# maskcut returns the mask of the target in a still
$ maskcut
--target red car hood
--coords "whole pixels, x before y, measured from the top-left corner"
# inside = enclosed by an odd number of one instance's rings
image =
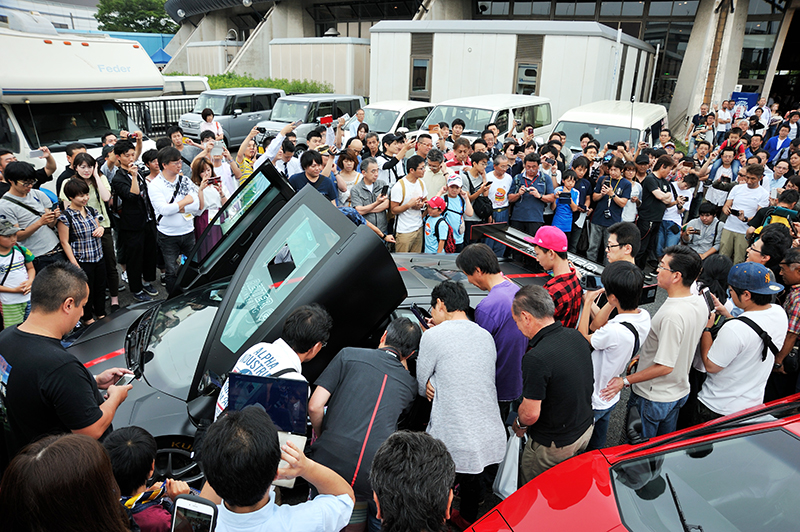
[[[559,530],[568,531],[584,530],[589,522],[593,531],[626,530],[622,525],[609,476],[609,463],[598,450],[577,456],[544,473],[518,490],[474,524],[470,530],[477,532],[529,532]]]

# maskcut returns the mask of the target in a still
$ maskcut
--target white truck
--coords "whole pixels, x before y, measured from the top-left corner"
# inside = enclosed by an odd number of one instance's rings
[[[65,149],[72,142],[82,142],[93,156],[101,155],[101,135],[109,131],[118,135],[121,130],[135,131],[139,129],[114,99],[130,97],[157,97],[163,93],[164,79],[144,49],[137,42],[96,35],[58,34],[52,24],[44,18],[0,7],[0,15],[7,17],[8,23],[0,23],[0,48],[2,55],[0,62],[0,147],[13,151],[19,160],[28,160],[39,168],[45,162],[30,155],[41,146],[49,147],[58,165],[57,174],[67,165]],[[145,150],[155,146],[152,141],[146,139]]]

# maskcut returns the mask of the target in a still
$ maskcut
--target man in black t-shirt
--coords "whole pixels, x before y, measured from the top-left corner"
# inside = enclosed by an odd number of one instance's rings
[[[114,386],[122,375],[131,373],[128,369],[112,368],[94,376],[71,354],[64,349],[60,341],[74,326],[80,318],[88,298],[87,275],[78,267],[66,262],[57,262],[38,272],[31,286],[31,313],[24,323],[0,332],[0,401],[7,412],[10,434],[7,459],[11,459],[20,449],[44,435],[72,432],[87,435],[98,439],[111,430],[111,423],[117,408],[126,398],[131,385]],[[100,390],[106,390],[107,398],[105,402]]]
[[[370,464],[379,447],[397,428],[399,416],[410,408],[417,394],[417,380],[407,371],[406,360],[418,350],[421,333],[419,327],[407,318],[398,318],[390,323],[380,342],[378,349],[346,348],[339,352],[315,383],[317,387],[309,402],[309,416],[318,438],[311,448],[313,460],[332,469],[347,480],[354,479],[353,486],[357,501],[368,501],[371,517],[376,515],[369,478]]]
[[[520,331],[531,340],[530,349],[522,359],[523,385],[522,401],[512,428],[520,438],[526,429],[529,437],[521,462],[522,481],[527,482],[552,467],[585,450],[591,437],[593,424],[591,401],[593,386],[592,348],[579,331],[565,328],[553,319],[554,304],[548,292],[542,287],[531,285],[519,289],[512,305],[513,317]]]
[[[641,234],[641,244],[636,257],[636,264],[644,270],[649,253],[656,247],[660,225],[667,207],[676,203],[670,190],[670,184],[666,179],[676,164],[669,155],[662,155],[656,161],[652,171],[646,176],[642,182],[641,206],[639,208],[639,216],[637,222],[637,226]]]

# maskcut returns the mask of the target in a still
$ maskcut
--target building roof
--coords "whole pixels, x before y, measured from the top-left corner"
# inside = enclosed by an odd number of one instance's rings
[[[549,36],[554,35],[599,37],[616,41],[618,32],[609,27],[594,21],[560,21],[544,20],[540,21],[520,20],[482,20],[390,21],[379,22],[370,28],[370,33],[419,33],[500,34],[535,35]],[[645,42],[623,33],[621,39],[624,44],[653,53],[655,49]]]

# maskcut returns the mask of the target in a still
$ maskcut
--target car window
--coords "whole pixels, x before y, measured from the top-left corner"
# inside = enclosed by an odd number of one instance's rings
[[[382,134],[390,131],[399,113],[400,112],[388,110],[371,108],[368,107],[364,109],[365,116],[364,121],[369,127],[369,131]],[[346,124],[346,130],[349,130],[350,125],[357,121],[356,115],[352,115]]]
[[[525,125],[530,124],[532,127],[535,122],[535,115],[534,106],[526,106],[528,107],[517,108],[512,110],[515,119],[517,123],[516,128],[516,132],[521,134]]]
[[[339,234],[332,229],[305,205],[300,205],[275,233],[252,262],[252,268],[247,275],[222,331],[221,342],[233,352],[237,352],[292,292],[302,285],[305,277],[321,262],[324,257],[340,240]]]
[[[259,94],[253,96],[253,110],[257,112],[260,111],[266,111],[271,109],[269,94]]]
[[[252,95],[239,95],[241,96],[236,96],[233,108],[236,109],[241,109],[242,113],[248,113],[252,112]]]
[[[298,120],[306,121],[309,104],[310,103],[284,99],[276,102],[272,111],[271,120],[274,121],[289,123]]]
[[[327,101],[325,102],[319,102],[317,106],[315,115],[313,118],[317,119],[318,118],[333,114],[333,101]]]
[[[437,124],[442,121],[452,124],[454,118],[460,118],[465,121],[466,125],[464,132],[465,135],[479,135],[486,127],[489,123],[492,115],[492,111],[488,109],[482,109],[466,107],[440,105],[435,107],[425,120],[421,128],[426,130],[428,125]]]
[[[354,115],[353,102],[352,100],[342,100],[336,102],[336,108],[337,112],[334,116],[335,119],[346,114],[350,115],[350,116]]]
[[[535,106],[535,118],[534,127],[537,128],[543,127],[548,125],[552,122],[551,115],[550,104],[542,104]]]
[[[184,89],[186,94],[198,94],[208,89],[206,85],[203,81],[197,80],[190,80],[184,82]]]
[[[573,122],[559,122],[555,130],[566,132],[567,138],[567,144],[572,150],[580,146],[580,136],[585,133],[589,133],[603,146],[608,143],[613,143],[621,141],[634,140],[638,138],[640,133],[639,130],[635,130],[625,127]]]
[[[800,519],[800,506],[796,502],[796,488],[800,480],[800,462],[797,458],[800,444],[797,437],[778,429],[738,437],[699,444],[658,455],[629,460],[612,467],[610,473],[622,521],[629,531],[662,531],[689,530],[680,521],[678,505],[691,529],[710,531],[758,531],[795,530]]]
[[[413,109],[407,112],[406,113],[401,120],[400,126],[405,127],[412,131],[417,129],[416,124],[417,120],[424,120],[427,116],[429,114],[430,108],[420,108],[418,109]]]
[[[17,135],[16,130],[5,108],[0,105],[0,148],[8,149],[14,152],[19,152],[19,139]]]
[[[495,123],[500,132],[501,135],[507,133],[509,126],[509,110],[503,110],[499,111],[495,120]]]

